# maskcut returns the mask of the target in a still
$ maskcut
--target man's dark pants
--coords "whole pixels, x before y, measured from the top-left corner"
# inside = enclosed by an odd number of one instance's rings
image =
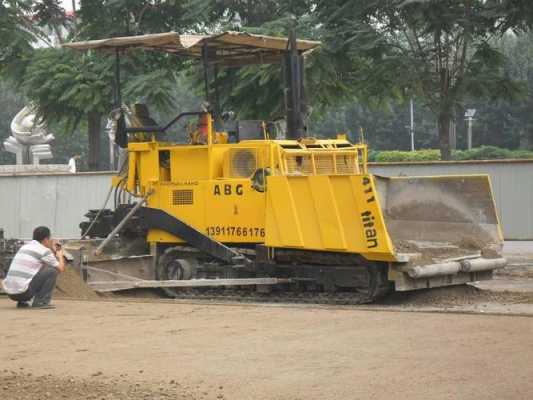
[[[31,281],[28,288],[25,292],[18,294],[8,296],[13,300],[19,302],[25,302],[34,298],[33,306],[46,305],[50,303],[55,286],[58,274],[57,268],[49,266],[43,266]]]

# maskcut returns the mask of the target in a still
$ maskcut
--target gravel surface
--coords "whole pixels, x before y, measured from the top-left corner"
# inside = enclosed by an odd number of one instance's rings
[[[526,259],[521,258],[518,262],[515,258],[513,264],[496,272],[493,280],[484,282],[480,285],[484,290],[468,285],[463,285],[405,292],[396,292],[373,304],[380,306],[406,308],[421,308],[428,307],[447,308],[468,307],[481,304],[492,303],[503,305],[520,303],[527,304],[533,304],[533,265]],[[127,301],[127,300],[156,302],[161,301],[170,301],[162,296],[160,291],[156,289],[147,289],[131,290],[115,293],[97,294],[82,281],[74,269],[67,269],[64,273],[59,275],[56,291],[54,296],[58,299],[66,298],[71,299],[94,300],[101,299]],[[531,282],[532,291],[522,288],[526,282]],[[207,301],[199,297],[196,301]],[[498,282],[501,282],[500,288]]]
[[[0,332],[0,367],[7,370],[0,381],[11,371],[21,371],[0,397],[11,400],[18,393],[28,399],[84,399],[95,395],[105,399],[145,399],[162,398],[283,400],[392,399],[524,399],[533,398],[533,348],[530,344],[533,336],[533,318],[506,316],[417,313],[286,307],[233,306],[163,303],[80,301],[56,300],[56,310],[19,310],[9,300],[0,298],[0,317],[3,328]],[[158,393],[163,382],[163,391],[171,397]],[[180,385],[172,388],[172,380]],[[27,377],[28,372],[37,378]]]
[[[388,399],[401,397],[411,399],[533,399],[533,348],[530,344],[533,336],[533,319],[513,316],[407,313],[394,310],[442,310],[486,312],[533,315],[533,291],[517,292],[513,289],[533,280],[533,257],[520,253],[511,257],[511,265],[497,272],[489,287],[504,286],[506,291],[482,290],[468,285],[392,294],[380,302],[366,307],[375,311],[363,311],[353,307],[316,307],[192,304],[186,304],[161,299],[157,291],[145,290],[101,297],[85,285],[72,269],[60,275],[54,299],[56,310],[17,310],[8,298],[0,297],[0,399],[13,400],[153,400],[221,400],[225,399],[286,400]],[[65,297],[92,301],[65,301]]]
[[[58,400],[62,399],[71,400],[160,400],[168,399],[183,400],[195,400],[201,398],[193,395],[184,390],[179,383],[173,380],[169,382],[163,382],[159,384],[135,383],[126,377],[112,378],[107,379],[100,373],[95,373],[93,377],[85,379],[76,378],[58,377],[51,375],[35,376],[31,373],[24,373],[24,369],[22,368],[17,371],[3,370],[0,374],[0,398],[12,400]]]
[[[405,292],[397,292],[390,295],[381,301],[376,303],[380,305],[407,307],[448,307],[467,306],[485,303],[514,304],[518,303],[533,304],[533,293],[520,293],[507,291],[501,292],[482,290],[470,285],[460,285],[458,286],[445,287]]]

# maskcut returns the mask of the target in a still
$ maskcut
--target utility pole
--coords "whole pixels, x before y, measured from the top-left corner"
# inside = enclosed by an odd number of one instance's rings
[[[411,151],[415,151],[414,138],[414,104],[413,99],[411,96],[410,103],[410,133],[411,147]]]
[[[476,109],[467,109],[465,113],[465,118],[467,122],[467,149],[470,150],[472,149],[472,121],[475,119],[473,118],[476,113]]]

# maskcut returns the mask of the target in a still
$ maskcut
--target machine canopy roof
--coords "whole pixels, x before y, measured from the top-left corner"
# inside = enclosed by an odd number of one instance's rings
[[[287,38],[228,31],[223,33],[208,35],[180,35],[174,32],[122,37],[116,37],[105,39],[80,42],[64,43],[63,47],[81,50],[87,50],[92,49],[105,50],[139,48],[166,52],[189,57],[202,58],[204,45],[207,50],[209,62],[229,66],[237,66],[251,64],[272,63],[279,62],[289,46]],[[318,41],[297,40],[297,50],[302,54],[310,51],[320,45]]]

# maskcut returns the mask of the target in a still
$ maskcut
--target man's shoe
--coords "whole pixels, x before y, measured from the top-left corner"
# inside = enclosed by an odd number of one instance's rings
[[[24,301],[18,301],[16,307],[19,308],[29,308],[30,306],[30,304],[28,302]]]
[[[55,309],[55,306],[51,304],[34,304],[33,303],[32,308],[37,309]]]

